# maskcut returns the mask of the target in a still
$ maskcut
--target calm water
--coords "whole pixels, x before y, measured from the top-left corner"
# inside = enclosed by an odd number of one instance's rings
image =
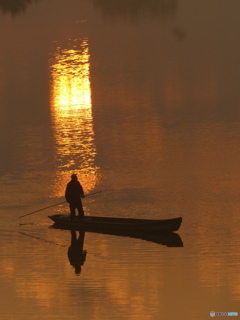
[[[0,146],[1,150],[0,165],[0,258],[0,319],[7,320],[77,319],[88,320],[126,319],[141,320],[201,320],[210,318],[210,312],[240,312],[240,93],[239,1],[216,0],[208,1],[174,0],[142,1],[78,0],[26,1],[22,0],[14,7],[0,0]],[[51,222],[47,216],[55,212],[68,212],[65,204],[19,219],[20,216],[62,201],[66,183],[73,172],[77,173],[87,193],[103,191],[84,200],[86,214],[122,217],[162,218],[183,217],[183,224],[178,232],[184,247],[170,247],[151,241],[86,232],[79,256],[84,262],[79,275],[70,263],[69,252],[72,236],[70,232],[50,228]]]

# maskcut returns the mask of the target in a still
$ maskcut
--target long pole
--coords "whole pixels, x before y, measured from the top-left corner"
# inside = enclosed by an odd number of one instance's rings
[[[42,211],[55,206],[59,206],[58,205],[66,203],[66,201],[65,201],[52,205],[48,206],[41,209],[37,210],[33,212],[31,212],[21,216],[19,216],[19,219],[32,214]],[[86,197],[89,196],[91,196],[102,192],[103,191],[99,191],[94,193],[88,194],[87,193]]]
[[[28,213],[19,217],[20,218],[33,214],[44,210],[49,208],[52,207],[65,203],[67,202],[65,201],[63,202],[62,202],[52,205],[46,207],[35,211],[33,212]]]

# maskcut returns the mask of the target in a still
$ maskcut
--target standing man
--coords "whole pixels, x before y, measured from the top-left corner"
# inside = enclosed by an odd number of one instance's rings
[[[84,215],[84,213],[81,198],[83,198],[85,197],[82,185],[79,182],[76,174],[72,174],[71,179],[71,180],[67,185],[65,193],[65,197],[67,202],[69,203],[70,211],[70,217],[72,220],[75,216],[75,211],[77,208],[79,217],[83,217]]]

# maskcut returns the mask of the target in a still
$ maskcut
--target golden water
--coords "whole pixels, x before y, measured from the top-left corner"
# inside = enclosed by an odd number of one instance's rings
[[[123,319],[201,320],[210,318],[210,312],[240,312],[240,182],[239,43],[239,2],[210,1],[138,1],[117,1],[113,7],[111,1],[51,1],[24,1],[20,7],[7,7],[0,2],[0,134],[1,157],[0,162],[0,218],[0,295],[1,301],[0,320],[78,319],[88,320]],[[67,205],[62,205],[19,219],[20,216],[62,201],[66,184],[73,172],[77,173],[87,193],[102,191],[94,196],[83,199],[86,215],[145,218],[168,218],[183,216],[183,223],[178,232],[184,247],[170,247],[146,240],[91,233],[86,233],[78,258],[83,259],[80,274],[76,272],[69,259],[68,252],[71,242],[71,232],[49,228],[51,223],[47,216],[56,212],[68,212]],[[83,250],[87,251],[85,262],[83,258]]]

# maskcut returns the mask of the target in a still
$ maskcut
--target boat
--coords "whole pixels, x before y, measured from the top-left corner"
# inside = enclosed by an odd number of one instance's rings
[[[70,215],[57,214],[49,216],[49,217],[55,224],[66,229],[90,231],[104,232],[108,231],[115,232],[131,231],[138,232],[159,232],[163,233],[176,231],[179,229],[182,222],[182,217],[167,219],[160,220],[144,219],[124,218],[106,217],[93,216],[75,217],[74,219],[70,219]]]
[[[172,219],[160,220],[133,219],[127,218],[114,218],[104,217],[86,216],[82,218],[75,217],[72,221],[69,215],[57,214],[48,217],[55,223],[50,228],[65,230],[77,230],[81,232],[91,232],[133,238],[152,242],[169,247],[183,247],[183,243],[180,236],[172,231],[177,231],[181,225],[182,219],[181,217]]]

